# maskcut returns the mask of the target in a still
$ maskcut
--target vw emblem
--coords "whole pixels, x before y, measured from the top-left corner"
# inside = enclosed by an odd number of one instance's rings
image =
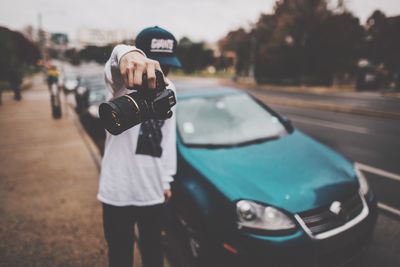
[[[330,211],[336,215],[339,215],[342,210],[342,204],[338,201],[334,201],[331,205],[329,209]]]

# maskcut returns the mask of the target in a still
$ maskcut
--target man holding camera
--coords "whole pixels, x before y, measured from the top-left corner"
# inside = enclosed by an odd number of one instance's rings
[[[108,245],[109,259],[109,267],[133,267],[134,226],[136,222],[139,230],[139,244],[141,248],[143,267],[163,267],[163,260],[161,242],[161,234],[163,207],[163,203],[171,198],[170,184],[173,180],[172,176],[176,174],[176,138],[175,113],[173,109],[173,115],[170,119],[164,120],[150,119],[115,136],[107,133],[100,180],[98,199],[103,203],[103,221],[105,237]],[[176,56],[177,41],[171,33],[159,27],[145,28],[136,38],[136,46],[119,45],[115,47],[105,67],[105,77],[109,92],[109,99],[113,99],[130,93],[143,84],[143,77],[147,77],[148,88],[141,90],[154,90],[156,86],[156,70],[163,71],[166,76],[170,67],[180,67],[180,63]],[[175,91],[173,84],[168,79],[164,78],[168,88]]]

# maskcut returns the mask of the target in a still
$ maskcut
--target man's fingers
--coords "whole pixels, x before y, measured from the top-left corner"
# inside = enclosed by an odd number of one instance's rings
[[[142,64],[137,64],[134,73],[134,78],[133,85],[137,87],[142,85],[142,77],[144,70],[144,65]]]
[[[155,69],[161,71],[163,74],[163,72],[161,67],[158,61],[155,61]],[[164,73],[163,75],[164,81],[164,82],[166,85],[167,86],[169,85],[168,81],[165,76]]]
[[[147,81],[148,87],[152,89],[156,88],[156,70],[162,72],[162,69],[158,61],[144,58],[144,59],[137,58],[124,56],[123,60],[120,67],[122,77],[127,88],[133,88],[142,86],[143,81],[142,77],[144,73],[147,73]],[[169,82],[163,74],[164,81],[167,86]]]
[[[134,72],[133,68],[129,68],[127,70],[127,74],[128,82],[127,84],[129,88],[133,88],[134,86]]]
[[[165,201],[167,202],[171,199],[172,195],[172,191],[169,189],[165,189],[167,190],[164,190]]]
[[[148,84],[149,88],[154,89],[156,88],[156,79],[155,68],[155,64],[150,63],[148,64],[147,65],[147,74]]]
[[[128,78],[127,73],[125,68],[122,72],[121,70],[121,76],[123,79],[125,85],[128,86]]]
[[[158,61],[154,61],[155,69],[158,70],[162,72],[162,70],[159,62]]]

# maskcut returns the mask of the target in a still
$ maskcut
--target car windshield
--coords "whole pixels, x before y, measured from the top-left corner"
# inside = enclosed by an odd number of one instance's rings
[[[183,143],[190,146],[232,146],[244,144],[278,138],[286,134],[286,130],[278,118],[272,114],[246,94],[227,94],[223,95],[210,97],[195,97],[178,101],[177,114],[177,126]]]

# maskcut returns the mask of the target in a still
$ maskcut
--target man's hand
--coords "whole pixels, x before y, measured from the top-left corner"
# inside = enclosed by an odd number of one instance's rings
[[[142,75],[147,72],[148,83],[149,87],[154,89],[156,86],[156,79],[155,70],[158,70],[162,72],[159,62],[157,61],[146,58],[143,54],[137,51],[133,51],[124,55],[121,59],[119,65],[120,72],[125,84],[127,88],[133,88],[142,85]]]
[[[166,189],[165,191],[164,189],[165,202],[169,202],[169,200],[170,200],[172,196],[172,192],[171,189]]]

